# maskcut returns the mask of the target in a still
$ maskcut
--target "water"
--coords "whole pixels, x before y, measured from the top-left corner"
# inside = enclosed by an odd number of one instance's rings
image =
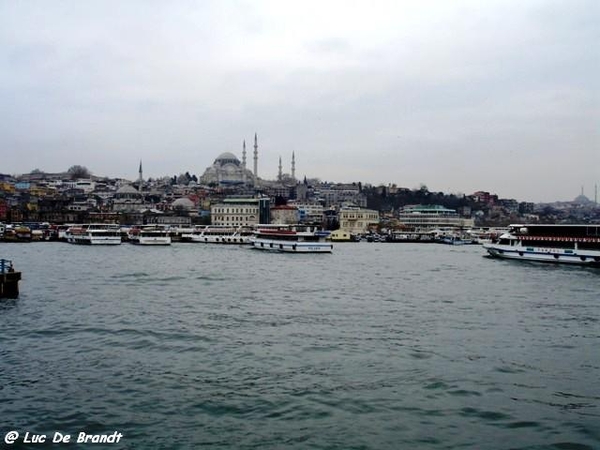
[[[405,244],[338,244],[331,255],[270,254],[245,248],[183,244],[160,248],[132,246],[89,247],[55,243],[26,244],[0,244],[0,257],[11,259],[23,274],[20,299],[0,301],[0,446],[9,430],[42,434],[124,434],[119,444],[94,446],[98,448],[323,449],[600,449],[600,270],[485,259],[482,247]]]

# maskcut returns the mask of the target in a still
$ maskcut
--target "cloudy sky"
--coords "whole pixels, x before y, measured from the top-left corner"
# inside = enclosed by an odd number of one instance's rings
[[[189,172],[200,176],[221,152],[232,152],[240,157],[244,138],[250,148],[255,131],[259,138],[259,177],[276,178],[279,155],[288,173],[292,150],[296,155],[296,175],[343,182],[393,183],[414,189],[425,183],[430,190],[468,194],[480,189],[525,201],[572,200],[582,189],[593,200],[595,184],[600,184],[600,1],[488,0],[297,1],[227,0],[184,1],[118,0],[0,0],[0,173],[19,174],[38,168],[47,172],[62,171],[78,163],[96,174],[135,179],[142,158],[145,178]]]

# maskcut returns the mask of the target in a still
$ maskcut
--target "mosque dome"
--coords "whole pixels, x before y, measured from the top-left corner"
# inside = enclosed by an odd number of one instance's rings
[[[574,203],[582,205],[586,205],[587,204],[592,203],[590,199],[584,195],[582,194],[581,194],[574,199]]]
[[[137,189],[136,189],[131,185],[125,185],[121,187],[116,191],[116,194],[137,194],[139,193]]]
[[[240,165],[240,162],[238,158],[232,153],[228,152],[224,152],[217,157],[214,163],[223,166],[221,165],[231,164]]]
[[[173,202],[171,206],[174,208],[182,208],[188,210],[194,208],[194,202],[188,198],[183,197],[178,199]]]

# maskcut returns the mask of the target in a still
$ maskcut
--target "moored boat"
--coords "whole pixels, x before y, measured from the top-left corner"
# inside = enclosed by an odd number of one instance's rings
[[[240,245],[251,244],[251,237],[253,236],[252,229],[248,227],[235,227],[210,225],[195,230],[189,233],[182,234],[182,240],[190,242],[199,243],[228,244],[235,244]]]
[[[3,233],[3,240],[7,242],[32,242],[32,233],[30,227],[20,224],[16,224],[14,225],[7,225]]]
[[[571,264],[600,266],[600,225],[559,225],[515,224],[509,226],[508,231],[500,236],[498,241],[482,245],[492,257],[520,260]]]
[[[70,227],[67,231],[67,242],[75,244],[102,245],[117,245],[121,244],[121,233],[118,225],[104,224],[85,224]]]
[[[472,240],[458,235],[448,235],[440,238],[439,242],[443,244],[452,245],[464,245],[473,244]]]
[[[135,244],[144,245],[171,245],[172,240],[168,228],[160,226],[146,226],[141,228],[133,228],[129,230],[128,235],[129,241]]]
[[[296,253],[331,253],[333,249],[333,244],[326,240],[330,232],[325,232],[309,226],[276,224],[274,225],[258,225],[251,240],[253,248],[261,250]]]

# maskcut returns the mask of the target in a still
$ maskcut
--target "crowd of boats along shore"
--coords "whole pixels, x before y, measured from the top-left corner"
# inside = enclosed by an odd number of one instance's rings
[[[438,243],[453,245],[482,244],[490,257],[518,260],[600,266],[600,224],[514,224],[504,228],[485,228],[466,230],[452,228],[429,230],[396,231],[383,234],[371,233],[359,235],[322,230],[318,226],[279,224],[260,224],[249,227],[234,227],[211,225],[184,228],[162,225],[156,225],[125,227],[114,224],[82,224],[60,225],[40,224],[36,227],[23,224],[0,224],[0,236],[3,241],[16,242],[49,241],[62,241],[74,244],[103,245],[119,245],[125,242],[140,245],[160,246],[175,243],[188,243],[248,246],[261,250],[296,253],[331,253],[335,242],[349,241],[356,242]]]

